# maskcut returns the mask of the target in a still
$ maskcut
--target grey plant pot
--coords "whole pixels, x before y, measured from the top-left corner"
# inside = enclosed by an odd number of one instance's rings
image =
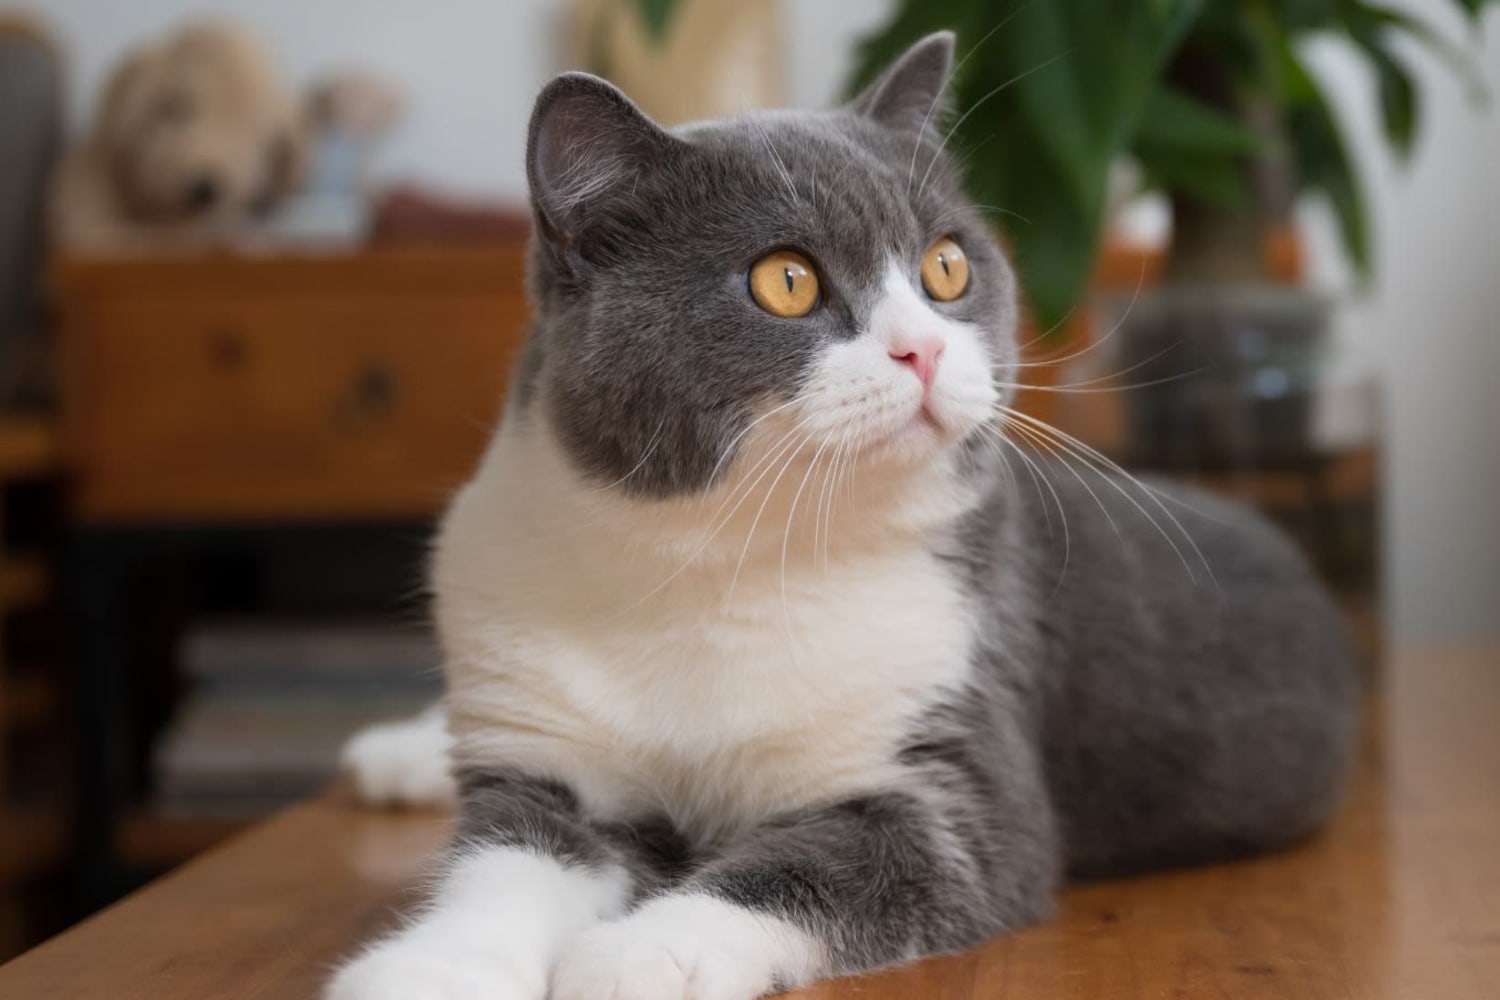
[[[1170,286],[1100,303],[1099,340],[1091,368],[1112,378],[1121,390],[1125,463],[1136,467],[1183,473],[1304,468],[1319,454],[1311,435],[1314,404],[1328,350],[1331,300],[1320,294],[1290,287],[1176,288]]]

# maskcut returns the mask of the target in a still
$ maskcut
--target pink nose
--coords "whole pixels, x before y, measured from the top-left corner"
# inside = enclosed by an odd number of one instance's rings
[[[893,341],[889,349],[890,357],[899,363],[909,365],[921,381],[925,388],[930,388],[936,375],[937,366],[944,350],[945,345],[941,338],[929,336],[898,338]]]

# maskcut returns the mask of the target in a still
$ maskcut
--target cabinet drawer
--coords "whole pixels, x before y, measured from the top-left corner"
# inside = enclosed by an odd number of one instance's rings
[[[515,295],[381,295],[378,288],[361,294],[188,298],[144,295],[97,299],[68,325],[67,433],[80,514],[95,519],[397,517],[430,515],[469,474],[496,419],[525,316],[518,288]]]

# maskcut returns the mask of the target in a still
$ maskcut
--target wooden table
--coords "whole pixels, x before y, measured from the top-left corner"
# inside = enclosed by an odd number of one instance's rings
[[[1488,1000],[1500,994],[1500,650],[1405,654],[1391,667],[1382,704],[1375,709],[1353,795],[1329,831],[1315,842],[1283,855],[1230,865],[1072,888],[1052,922],[974,951],[859,980],[822,984],[800,994],[803,1000],[949,998],[1207,998]],[[10,1000],[50,997],[173,998],[312,997],[336,959],[388,924],[448,830],[445,816],[385,816],[358,811],[337,794],[285,813],[0,969],[0,995]]]

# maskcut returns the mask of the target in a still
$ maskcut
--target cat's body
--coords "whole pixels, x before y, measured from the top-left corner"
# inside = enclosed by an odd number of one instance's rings
[[[600,82],[566,77],[541,97],[533,126],[530,167],[540,232],[533,276],[539,315],[502,427],[473,482],[456,498],[439,538],[433,572],[461,809],[457,847],[430,911],[339,974],[335,998],[492,997],[519,1000],[747,1000],[777,988],[965,946],[1043,917],[1060,877],[1210,860],[1281,845],[1311,832],[1338,799],[1356,714],[1353,675],[1333,608],[1289,546],[1248,514],[1200,496],[1172,497],[1088,468],[1040,463],[985,431],[1015,383],[1014,288],[1002,256],[962,198],[927,126],[949,64],[950,38],[921,44],[849,112],[746,118],[666,135]],[[745,269],[781,246],[817,261],[818,305],[799,316],[767,318],[745,294]],[[973,272],[955,297],[917,277],[926,245],[951,236]]]

